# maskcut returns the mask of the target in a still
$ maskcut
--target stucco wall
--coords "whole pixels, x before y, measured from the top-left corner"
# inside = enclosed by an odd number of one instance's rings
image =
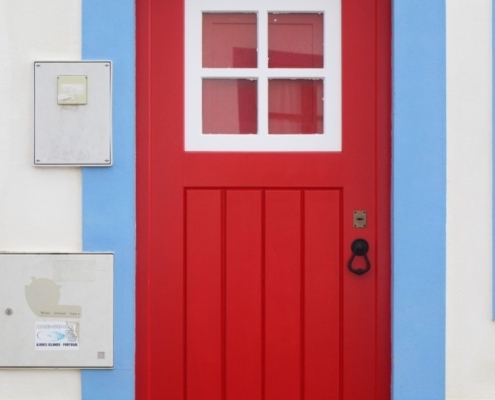
[[[77,168],[34,168],[33,163],[33,60],[79,60],[81,52],[81,0],[1,0],[0,5],[0,209],[0,251],[17,251],[21,252],[38,251],[81,251],[82,242],[81,223],[81,171]],[[76,400],[81,398],[80,372],[76,370],[0,370],[0,400]]]
[[[447,0],[447,250],[446,393],[449,400],[459,399],[468,400],[495,399],[495,323],[492,318],[492,108],[492,0]]]

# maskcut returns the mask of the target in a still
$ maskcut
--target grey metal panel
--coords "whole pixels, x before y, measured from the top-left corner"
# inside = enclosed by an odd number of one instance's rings
[[[112,162],[112,83],[111,75],[112,65],[110,61],[99,61],[95,62],[34,62],[35,87],[34,102],[35,115],[34,164],[41,166],[110,166]],[[59,104],[60,100],[58,77],[72,76],[87,76],[86,104]]]
[[[113,254],[105,253],[50,254],[0,253],[0,368],[26,367],[45,368],[111,368],[113,364]]]

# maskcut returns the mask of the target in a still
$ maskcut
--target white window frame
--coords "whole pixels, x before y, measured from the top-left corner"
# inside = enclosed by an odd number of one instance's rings
[[[306,0],[302,1],[288,0],[185,0],[185,151],[253,152],[316,152],[341,151],[342,136],[341,53],[341,0]],[[210,12],[257,13],[258,45],[258,68],[202,68],[202,14]],[[258,134],[202,134],[202,78],[252,79],[257,81],[258,111]],[[311,13],[322,13],[324,18],[324,68],[268,68],[268,13]],[[270,78],[295,79],[322,79],[324,88],[323,117],[323,134],[268,134],[268,82]]]

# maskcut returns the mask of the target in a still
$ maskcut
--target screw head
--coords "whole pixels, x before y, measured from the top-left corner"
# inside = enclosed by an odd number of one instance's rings
[[[11,308],[7,308],[5,311],[5,312],[7,315],[11,315],[13,314],[13,310]]]

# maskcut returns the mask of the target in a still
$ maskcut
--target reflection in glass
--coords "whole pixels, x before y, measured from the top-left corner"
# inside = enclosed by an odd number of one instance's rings
[[[203,19],[202,68],[257,68],[257,15],[254,13],[203,13]]]
[[[269,68],[323,68],[323,14],[319,13],[290,13],[284,14],[274,13],[270,13],[268,18],[269,22],[268,30]]]
[[[323,80],[319,79],[269,79],[269,134],[319,134],[323,133]]]
[[[257,81],[245,79],[203,79],[202,86],[202,132],[206,134],[257,134]]]

